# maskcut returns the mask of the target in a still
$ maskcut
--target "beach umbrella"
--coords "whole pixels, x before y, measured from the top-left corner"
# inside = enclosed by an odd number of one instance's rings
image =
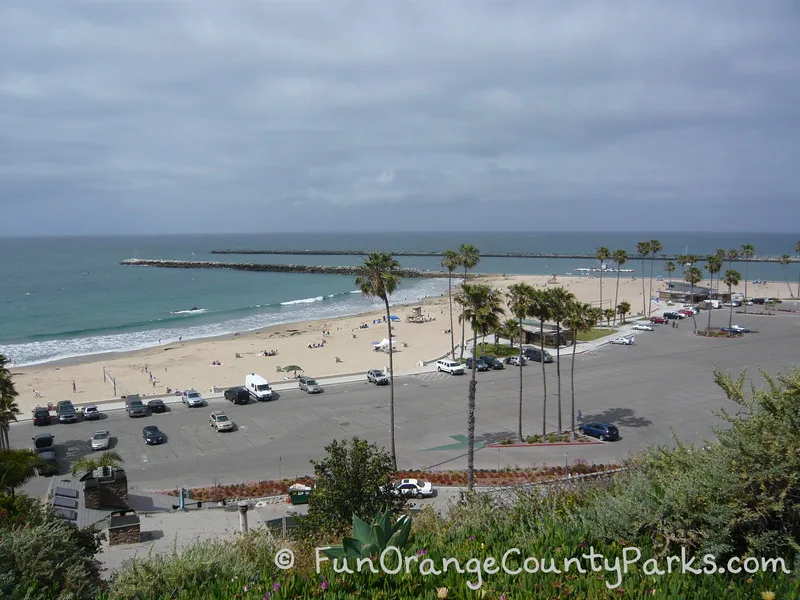
[[[297,365],[290,365],[283,368],[284,373],[285,372],[290,372],[303,371],[302,367],[301,367]]]

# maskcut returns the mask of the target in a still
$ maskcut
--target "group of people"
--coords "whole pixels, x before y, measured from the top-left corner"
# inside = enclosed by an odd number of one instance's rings
[[[319,348],[321,348],[325,346],[325,341],[324,339],[319,343],[309,343],[307,347],[310,349]]]
[[[265,350],[261,353],[263,357],[269,357],[278,355],[278,351],[273,349],[274,350]]]
[[[222,366],[222,363],[219,361],[215,360],[210,364],[213,366]]]

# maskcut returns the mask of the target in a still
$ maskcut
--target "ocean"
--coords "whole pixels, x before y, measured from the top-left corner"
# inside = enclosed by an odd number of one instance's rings
[[[136,267],[119,265],[126,257],[332,265],[359,265],[363,256],[253,255],[211,255],[211,249],[345,249],[399,251],[444,251],[468,242],[484,252],[510,252],[593,253],[597,247],[622,248],[633,254],[638,240],[660,239],[664,253],[710,254],[718,248],[738,248],[745,243],[753,244],[758,255],[793,254],[798,236],[790,234],[740,233],[565,233],[405,232],[381,233],[214,235],[0,238],[0,349],[17,367],[84,355],[140,349],[179,339],[195,339],[259,329],[266,326],[359,313],[382,306],[360,295],[351,276]],[[565,275],[580,267],[597,267],[597,261],[570,259],[483,258],[474,272]],[[448,280],[407,278],[390,300],[395,305],[445,293]],[[748,279],[797,281],[797,263],[785,268],[773,263],[750,263]],[[435,270],[441,269],[437,257],[398,257],[403,266]],[[631,261],[623,267],[634,269],[632,276],[639,276],[641,261]],[[660,261],[655,262],[654,274],[667,276]],[[735,266],[744,276],[744,263]]]

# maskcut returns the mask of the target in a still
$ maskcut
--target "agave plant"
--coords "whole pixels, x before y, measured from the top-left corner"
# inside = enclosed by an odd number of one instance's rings
[[[395,547],[400,549],[408,542],[412,518],[408,515],[402,515],[393,525],[389,511],[385,511],[378,514],[370,525],[353,514],[353,532],[352,537],[345,537],[341,545],[322,550],[326,556],[331,559],[344,557],[356,559],[361,558],[377,557],[388,547]]]

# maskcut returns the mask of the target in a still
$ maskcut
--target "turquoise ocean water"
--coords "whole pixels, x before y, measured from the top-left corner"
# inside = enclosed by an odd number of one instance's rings
[[[660,239],[664,253],[708,254],[719,248],[738,248],[744,243],[754,244],[758,255],[792,254],[799,236],[788,234],[740,233],[479,233],[350,233],[328,234],[201,235],[133,237],[0,238],[0,351],[19,366],[84,355],[144,348],[179,338],[193,339],[256,329],[270,325],[359,313],[380,306],[357,293],[351,276],[243,272],[221,270],[167,269],[121,266],[119,262],[129,257],[332,265],[358,265],[364,260],[360,256],[210,255],[212,249],[226,248],[408,250],[443,251],[469,242],[485,252],[593,252],[601,245],[634,253],[637,240]],[[484,258],[475,270],[480,273],[565,274],[579,267],[596,267],[597,261],[561,259]],[[404,280],[391,302],[406,303],[445,292],[447,279]],[[797,281],[797,263],[785,270],[778,264],[749,264],[748,279]],[[399,257],[404,266],[439,270],[439,259],[432,257]],[[653,274],[667,276],[658,260]],[[625,265],[639,273],[639,260]],[[744,274],[743,263],[734,266]]]

